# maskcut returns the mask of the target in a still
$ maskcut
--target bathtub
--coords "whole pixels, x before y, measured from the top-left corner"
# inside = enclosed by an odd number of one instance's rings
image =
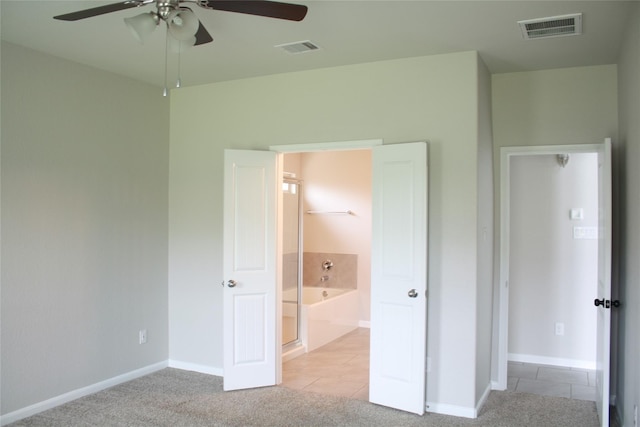
[[[303,304],[301,308],[301,327],[300,336],[306,352],[310,352],[356,329],[359,323],[359,302],[357,289],[341,289],[310,287],[303,287]]]

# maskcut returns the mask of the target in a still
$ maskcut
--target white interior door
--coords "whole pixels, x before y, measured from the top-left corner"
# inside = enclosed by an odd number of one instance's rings
[[[610,367],[611,293],[611,229],[612,225],[611,206],[612,183],[611,178],[611,140],[607,138],[598,153],[599,234],[598,239],[598,292],[596,300],[597,308],[597,344],[596,367],[596,404],[601,426],[609,426]]]
[[[371,304],[371,337],[369,398],[371,402],[422,415],[425,409],[426,363],[427,287],[427,143],[411,143],[374,147],[373,152],[373,206]]]
[[[276,383],[276,277],[277,272],[276,235],[276,200],[277,195],[276,154],[272,152],[235,150],[225,150],[224,183],[224,259],[223,263],[224,279],[223,302],[224,390],[231,390],[272,385]]]

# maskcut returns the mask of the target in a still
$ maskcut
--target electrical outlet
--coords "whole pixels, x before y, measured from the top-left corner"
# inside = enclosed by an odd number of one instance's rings
[[[559,336],[563,336],[564,334],[564,323],[560,322],[556,322],[555,325],[555,335]]]
[[[139,331],[139,344],[145,344],[147,341],[147,330],[145,329]]]

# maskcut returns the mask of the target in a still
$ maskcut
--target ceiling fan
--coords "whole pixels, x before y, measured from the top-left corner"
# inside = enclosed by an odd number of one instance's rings
[[[295,21],[301,21],[306,16],[307,7],[302,5],[263,0],[127,0],[122,2],[105,5],[56,16],[53,19],[68,21],[74,21],[132,8],[155,4],[156,10],[130,18],[125,18],[125,22],[139,40],[143,41],[161,21],[165,22],[169,31],[174,38],[189,45],[199,45],[211,42],[213,38],[198,19],[190,8],[183,6],[184,3],[192,3],[206,9],[226,11],[281,19]]]

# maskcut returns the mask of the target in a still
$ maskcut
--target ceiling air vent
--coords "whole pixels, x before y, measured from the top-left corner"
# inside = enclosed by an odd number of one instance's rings
[[[573,14],[544,18],[518,21],[524,38],[528,40],[534,39],[554,37],[574,35],[578,35],[582,33],[582,13]]]
[[[312,42],[308,40],[302,41],[284,44],[274,46],[277,48],[280,48],[291,54],[297,54],[304,53],[320,49],[319,47]]]

